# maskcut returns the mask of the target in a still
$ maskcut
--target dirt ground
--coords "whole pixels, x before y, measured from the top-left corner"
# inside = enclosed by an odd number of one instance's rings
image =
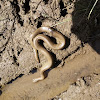
[[[58,96],[55,97],[51,100],[100,100],[100,74],[93,74],[91,75],[90,75],[86,77],[84,77],[77,79],[77,81],[68,87],[70,88],[66,89],[68,90],[62,93]]]
[[[85,47],[82,48],[65,60],[65,63],[63,67],[60,67],[52,69],[48,74],[48,77],[44,80],[40,82],[36,83],[34,83],[33,84],[32,79],[38,77],[39,75],[39,73],[32,74],[28,75],[23,75],[22,77],[18,78],[10,83],[9,82],[6,86],[2,87],[0,99],[3,100],[52,100],[53,98],[57,100],[59,98],[64,99],[73,100],[73,98],[81,100],[87,99],[88,100],[99,100],[100,94],[100,57],[91,47],[91,46],[85,44]],[[55,96],[60,94],[61,92],[61,95],[56,97]],[[63,91],[67,91],[66,93],[62,93]],[[90,96],[85,96],[88,95]]]
[[[87,19],[90,10],[94,4],[95,0],[56,0],[0,0],[0,100],[74,100],[72,99],[79,100],[99,100],[100,98],[100,40],[100,2],[99,0],[89,19]],[[30,35],[34,33],[35,30],[42,26],[48,26],[52,27],[56,30],[63,34],[66,40],[66,44],[63,50],[54,50],[49,47],[46,43],[43,43],[44,47],[50,52],[54,59],[54,65],[47,72],[47,78],[39,83],[33,84],[32,79],[38,76],[38,70],[46,61],[45,55],[40,52],[39,51],[40,63],[37,63],[34,57],[34,53],[29,41]],[[47,33],[42,33],[48,36],[54,41],[53,37]]]

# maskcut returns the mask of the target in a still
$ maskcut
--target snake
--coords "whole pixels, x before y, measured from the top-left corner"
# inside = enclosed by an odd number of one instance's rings
[[[30,43],[34,51],[36,61],[39,62],[38,51],[39,51],[47,58],[47,62],[43,65],[42,66],[40,69],[40,77],[33,79],[33,81],[34,83],[39,81],[45,79],[45,77],[44,72],[50,68],[51,66],[52,68],[53,62],[53,58],[49,51],[42,45],[38,42],[41,40],[47,44],[51,49],[59,50],[64,48],[66,41],[65,42],[65,37],[59,32],[50,27],[39,27],[32,35],[31,33],[30,39]],[[53,38],[54,37],[55,38],[57,42],[55,44],[47,35],[41,34],[41,33],[45,32],[51,34]]]

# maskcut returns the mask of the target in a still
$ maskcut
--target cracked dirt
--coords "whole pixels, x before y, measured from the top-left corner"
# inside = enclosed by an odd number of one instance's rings
[[[4,98],[2,97],[8,98],[8,96],[12,97],[6,100],[12,100],[19,95],[22,97],[19,98],[18,96],[17,100],[23,100],[23,98],[26,100],[34,100],[34,98],[38,99],[38,93],[33,90],[36,90],[42,83],[42,86],[39,93],[41,93],[41,91],[45,91],[43,95],[40,97],[44,97],[46,91],[50,88],[49,90],[51,94],[47,94],[46,100],[55,96],[62,92],[66,90],[68,86],[77,80],[77,78],[84,77],[85,73],[87,75],[95,73],[100,73],[99,69],[100,65],[100,55],[99,57],[100,51],[100,44],[99,46],[100,40],[100,13],[99,15],[100,9],[99,11],[100,5],[100,1],[98,1],[97,5],[89,20],[87,20],[87,16],[94,2],[95,1],[79,0],[0,0],[0,90],[1,88],[0,94],[0,98]],[[47,72],[48,74],[47,79],[35,86],[34,83],[32,86],[32,78],[38,75],[34,72],[36,72],[36,69],[40,68],[46,61],[46,59],[44,55],[42,55],[39,51],[40,62],[42,63],[37,63],[34,57],[34,53],[29,41],[30,37],[30,35],[34,33],[35,30],[42,26],[48,26],[52,27],[58,31],[63,34],[66,40],[66,45],[64,49],[62,50],[51,50],[45,42],[44,45],[47,50],[51,53],[55,60],[54,62],[55,62],[54,66],[48,71]],[[55,88],[57,89],[57,82],[60,89],[57,90],[59,92],[54,91],[53,87],[51,85],[56,83]],[[83,60],[80,60],[83,55],[83,59],[87,59],[89,61],[87,62],[82,62],[79,66],[78,62]],[[60,69],[62,74],[66,73],[68,74],[63,74],[67,77],[60,77],[63,75],[58,75],[57,72],[58,74]],[[74,73],[81,73],[81,69],[83,71],[82,77],[81,74],[74,76]],[[62,84],[67,84],[65,89],[61,84],[61,79],[62,81],[63,79]],[[48,33],[44,33],[44,34],[49,36],[53,40],[52,36]],[[23,93],[25,85],[28,90],[24,92]],[[68,62],[69,64],[70,69],[66,68],[67,64]],[[21,89],[17,90],[18,86],[21,87],[22,85],[22,91]],[[78,67],[74,70],[75,63]],[[49,83],[49,85],[45,86],[45,82]],[[15,94],[10,95],[12,94],[11,93],[16,90]],[[55,81],[51,79],[55,76]],[[27,97],[29,94],[26,93],[30,92],[30,96],[28,97]],[[37,96],[31,96],[32,94],[33,93]],[[70,65],[72,61],[73,62],[71,67]],[[94,63],[93,68],[91,63]],[[19,86],[18,83],[23,84]],[[55,94],[52,96],[50,95],[53,93]],[[58,76],[61,78],[56,79]],[[75,61],[74,63],[74,59],[78,59]],[[57,74],[54,74],[55,70]],[[69,80],[71,76],[72,80]],[[27,85],[27,87],[24,83],[24,81]],[[5,96],[7,92],[9,94]],[[30,84],[28,82],[26,81],[30,81]],[[17,88],[12,88],[12,87],[16,87]],[[31,93],[31,90],[34,92]],[[19,94],[22,93],[22,96]],[[70,70],[72,70],[71,74]],[[18,91],[19,93],[17,96]],[[88,69],[90,68],[91,70]],[[49,81],[47,80],[50,79]],[[29,84],[30,86],[28,87]],[[71,100],[73,99],[68,99]]]

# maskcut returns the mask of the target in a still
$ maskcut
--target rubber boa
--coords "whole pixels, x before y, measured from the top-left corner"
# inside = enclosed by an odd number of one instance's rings
[[[37,29],[30,37],[30,43],[33,49],[35,54],[35,58],[37,61],[38,63],[39,61],[38,52],[36,51],[40,51],[43,55],[45,55],[47,59],[47,61],[40,69],[40,77],[32,80],[34,81],[32,82],[37,82],[44,79],[45,78],[44,74],[44,70],[45,71],[50,68],[53,64],[53,59],[51,55],[46,49],[47,48],[45,48],[41,45],[39,43],[40,40],[44,40],[42,41],[45,42],[50,48],[54,49],[59,50],[63,48],[64,48],[66,42],[64,36],[62,34],[55,30],[49,27],[41,27]],[[52,37],[56,38],[57,42],[58,43],[55,43],[47,36],[43,34],[39,34],[44,32],[48,32],[46,33],[52,34]]]

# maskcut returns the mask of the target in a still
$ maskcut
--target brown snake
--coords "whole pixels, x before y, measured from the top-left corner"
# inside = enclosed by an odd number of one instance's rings
[[[30,40],[31,45],[33,48],[35,55],[36,60],[39,62],[38,54],[37,51],[39,51],[44,55],[45,55],[47,59],[47,63],[44,64],[40,69],[40,77],[32,80],[34,81],[32,82],[36,82],[44,79],[45,78],[44,74],[44,70],[45,71],[50,68],[53,64],[53,59],[49,52],[42,46],[38,43],[40,42],[38,41],[43,40],[50,48],[55,49],[59,49],[57,50],[64,48],[65,44],[65,40],[64,36],[60,33],[56,31],[49,27],[41,27],[39,28],[31,35]],[[39,33],[41,33],[44,32],[51,33],[54,38],[56,38],[57,41],[59,41],[57,44],[53,43],[51,39],[48,37],[42,34]]]

